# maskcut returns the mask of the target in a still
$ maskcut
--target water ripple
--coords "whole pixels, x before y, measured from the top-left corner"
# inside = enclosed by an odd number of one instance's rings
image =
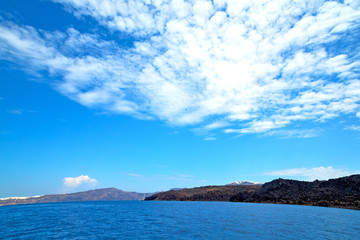
[[[92,202],[60,203],[8,206],[0,207],[0,239],[137,239],[325,239],[356,239],[360,234],[360,211],[340,209],[302,206],[264,204],[211,202],[154,202],[121,201],[117,202]]]

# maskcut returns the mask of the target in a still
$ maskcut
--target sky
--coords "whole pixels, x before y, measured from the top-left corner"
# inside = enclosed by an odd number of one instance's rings
[[[281,0],[262,0],[164,1],[158,0],[126,1],[104,0],[2,0],[0,4],[0,197],[28,196],[79,191],[97,188],[114,187],[127,191],[148,192],[163,191],[171,188],[226,184],[234,181],[245,180],[265,182],[278,178],[286,178],[310,181],[340,177],[360,173],[360,2],[356,0],[333,1]]]

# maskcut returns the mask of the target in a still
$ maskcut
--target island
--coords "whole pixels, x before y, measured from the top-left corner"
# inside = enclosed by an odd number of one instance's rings
[[[29,197],[18,197],[4,198],[0,199],[0,206],[5,205],[27,204],[38,203],[70,202],[91,201],[113,201],[136,200],[144,200],[146,196],[153,195],[153,193],[146,193],[128,192],[114,188],[104,188],[102,189],[98,189],[81,192],[74,193],[58,194],[45,195],[41,196]]]
[[[353,175],[335,179],[330,179],[326,181],[319,181],[317,180],[312,182],[292,180],[282,179],[277,179],[261,185],[236,185],[214,186],[201,187],[174,191],[160,192],[146,198],[145,200],[188,201],[223,201],[240,202],[263,203],[286,204],[304,205],[330,207],[346,208],[360,210],[360,175]]]

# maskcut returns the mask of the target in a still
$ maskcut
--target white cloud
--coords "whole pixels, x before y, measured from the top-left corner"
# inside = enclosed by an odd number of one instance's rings
[[[64,186],[70,188],[76,188],[83,185],[92,186],[94,186],[99,182],[95,179],[91,178],[87,175],[80,175],[82,176],[74,177],[67,177],[63,179]]]
[[[213,122],[204,126],[203,129],[206,130],[211,130],[219,128],[223,128],[224,127],[229,126],[229,123],[224,121],[217,121]]]
[[[150,11],[148,1],[120,1],[104,0],[100,1],[84,0],[54,0],[54,2],[59,2],[69,7],[68,9],[77,16],[84,15],[89,15],[95,18],[99,23],[108,27],[111,29],[123,31],[139,35],[143,35],[154,32],[157,26],[156,26],[153,18],[156,10]]]
[[[24,63],[31,71],[46,70],[60,80],[53,83],[59,92],[87,107],[148,119],[159,119],[173,125],[203,124],[207,130],[234,125],[224,131],[244,134],[272,132],[296,122],[307,121],[322,122],[342,115],[358,112],[360,99],[360,55],[353,50],[360,48],[360,42],[348,35],[360,28],[360,7],[356,1],[337,2],[333,1],[265,1],[202,1],[190,2],[181,0],[168,2],[156,1],[128,1],[56,0],[77,16],[89,16],[111,31],[119,31],[134,41],[134,46],[124,46],[116,41],[106,41],[96,34],[82,33],[72,27],[65,32],[49,32],[2,21],[0,25],[0,54],[7,60]]]
[[[309,168],[299,168],[280,170],[267,172],[264,174],[270,176],[285,177],[283,176],[288,177],[300,178],[306,180],[326,180],[332,178],[342,177],[347,176],[353,174],[357,174],[360,172],[351,172],[345,169],[336,168],[330,167],[332,166],[326,167],[319,166],[321,167]]]

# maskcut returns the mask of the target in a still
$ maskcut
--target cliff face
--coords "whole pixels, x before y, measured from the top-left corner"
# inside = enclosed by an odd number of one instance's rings
[[[352,175],[352,176],[335,179],[331,179],[327,181],[319,181],[309,182],[292,180],[278,179],[265,184],[256,192],[250,195],[246,195],[242,193],[239,193],[231,197],[230,201],[239,202],[248,202],[271,203],[289,204],[310,205],[318,206],[341,207],[356,209],[360,209],[360,175]]]
[[[224,186],[207,186],[188,189],[176,190],[177,191],[171,190],[173,191],[160,192],[152,196],[146,198],[145,200],[165,200],[169,201],[173,200],[180,201],[230,201],[231,197],[239,193],[251,195],[260,189],[261,185],[226,185]]]
[[[146,196],[153,195],[148,193],[147,194],[132,192],[127,192],[114,188],[107,188],[103,189],[99,189],[81,192],[75,193],[66,194],[62,194],[46,195],[38,197],[31,197],[24,199],[12,199],[0,200],[0,206],[3,205],[26,204],[35,203],[64,202],[85,201],[110,201],[133,200],[143,200]]]

